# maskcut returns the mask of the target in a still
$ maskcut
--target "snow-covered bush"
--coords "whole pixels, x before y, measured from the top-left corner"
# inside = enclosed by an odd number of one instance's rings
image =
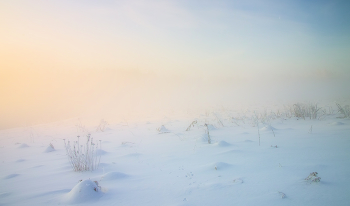
[[[101,156],[96,153],[99,147],[100,147],[101,150],[101,141],[100,144],[96,143],[96,145],[93,141],[93,139],[90,134],[88,134],[86,144],[80,144],[79,139],[80,138],[78,135],[78,141],[72,141],[72,146],[70,141],[67,142],[64,140],[66,152],[72,167],[74,171],[91,171],[97,169],[99,165]]]
[[[44,152],[46,153],[55,151],[55,149],[52,143],[51,142]]]
[[[321,177],[316,176],[319,174],[317,172],[313,172],[311,173],[310,174],[307,178],[305,178],[306,181],[315,182],[320,182]]]
[[[74,186],[72,190],[68,193],[63,196],[63,199],[64,203],[73,204],[80,204],[82,203],[95,201],[99,199],[103,194],[99,185],[97,181],[93,181],[89,179],[85,180],[80,180],[78,184]]]
[[[157,128],[157,130],[160,134],[165,133],[169,133],[170,132],[163,124],[161,127]]]

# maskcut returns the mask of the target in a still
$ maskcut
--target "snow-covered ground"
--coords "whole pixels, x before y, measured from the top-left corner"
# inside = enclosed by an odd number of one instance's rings
[[[86,205],[240,205],[350,205],[350,118],[339,118],[339,114],[328,114],[314,120],[280,116],[268,119],[260,117],[259,124],[246,113],[235,113],[223,110],[199,115],[185,115],[153,120],[134,122],[108,123],[101,120],[104,125],[84,126],[84,120],[73,119],[42,125],[4,130],[0,131],[0,205],[67,205],[71,204]],[[74,172],[67,157],[63,139],[75,141],[79,134],[81,142],[88,131],[97,143],[101,139],[101,149],[96,152],[101,158],[98,169],[94,171]],[[309,180],[304,180],[313,172],[317,172],[317,177],[321,178],[318,183],[312,175]],[[207,143],[209,134],[211,144]]]

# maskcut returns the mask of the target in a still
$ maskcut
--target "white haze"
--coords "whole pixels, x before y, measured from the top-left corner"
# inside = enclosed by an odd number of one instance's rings
[[[146,74],[136,71],[124,71],[112,70],[27,70],[3,71],[1,75],[1,86],[0,129],[15,127],[28,126],[71,118],[92,117],[97,123],[101,118],[111,122],[124,120],[128,121],[162,117],[167,115],[194,112],[202,112],[214,108],[225,108],[239,110],[245,109],[251,105],[272,106],[306,101],[317,102],[331,102],[349,99],[349,79],[347,75],[332,74],[326,71],[322,71],[306,74],[270,74],[266,73],[230,75],[226,76],[219,74],[204,74],[192,75],[169,74],[165,75],[150,73]]]

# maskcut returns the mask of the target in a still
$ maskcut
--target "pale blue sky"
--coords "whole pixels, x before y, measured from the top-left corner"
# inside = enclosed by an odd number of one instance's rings
[[[1,39],[5,46],[2,52],[10,45],[6,38],[11,38],[19,44],[14,43],[20,53],[22,42],[34,42],[26,47],[38,56],[47,56],[55,62],[57,67],[125,69],[166,74],[188,75],[192,74],[215,75],[238,75],[249,76],[257,72],[262,72],[277,75],[292,73],[307,74],[325,70],[336,73],[349,71],[350,35],[350,25],[349,3],[344,1],[260,1],[251,1],[85,1],[1,1],[1,26],[5,32]],[[49,63],[43,63],[42,67],[47,67]],[[56,52],[62,55],[57,56]]]

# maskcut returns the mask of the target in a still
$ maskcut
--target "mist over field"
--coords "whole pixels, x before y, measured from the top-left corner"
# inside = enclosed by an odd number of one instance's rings
[[[144,206],[165,205],[181,206],[204,205],[284,206],[291,205],[315,206],[350,205],[350,158],[350,1],[336,0],[309,1],[305,0],[217,0],[213,1],[197,0],[60,0],[54,1],[0,0],[0,205],[44,205],[140,205]]]
[[[198,1],[107,1],[103,2],[81,1],[34,2],[24,1],[4,1],[0,2],[0,99],[0,129],[27,126],[75,117],[93,116],[97,119],[137,119],[163,116],[172,112],[204,111],[208,109],[221,107],[241,109],[252,104],[266,105],[281,104],[292,104],[296,101],[310,101],[314,102],[343,100],[349,98],[350,77],[348,56],[350,52],[348,3],[337,1],[316,3],[300,1],[277,2],[273,1],[260,2],[218,1],[214,3]]]
[[[246,109],[253,105],[258,105],[268,108],[278,105],[290,105],[298,102],[333,103],[338,100],[342,101],[349,98],[347,78],[335,76],[323,76],[319,74],[312,74],[308,76],[274,77],[262,74],[243,77],[202,76],[204,75],[185,76],[146,74],[138,72],[107,70],[34,70],[26,70],[10,71],[1,74],[1,90],[2,98],[0,110],[1,117],[1,129],[28,126],[71,118],[88,117],[96,120],[105,119],[109,121],[134,120],[143,120],[149,118],[159,118],[176,113],[197,112],[204,112],[213,108],[220,109],[220,108],[233,109],[238,111]]]

